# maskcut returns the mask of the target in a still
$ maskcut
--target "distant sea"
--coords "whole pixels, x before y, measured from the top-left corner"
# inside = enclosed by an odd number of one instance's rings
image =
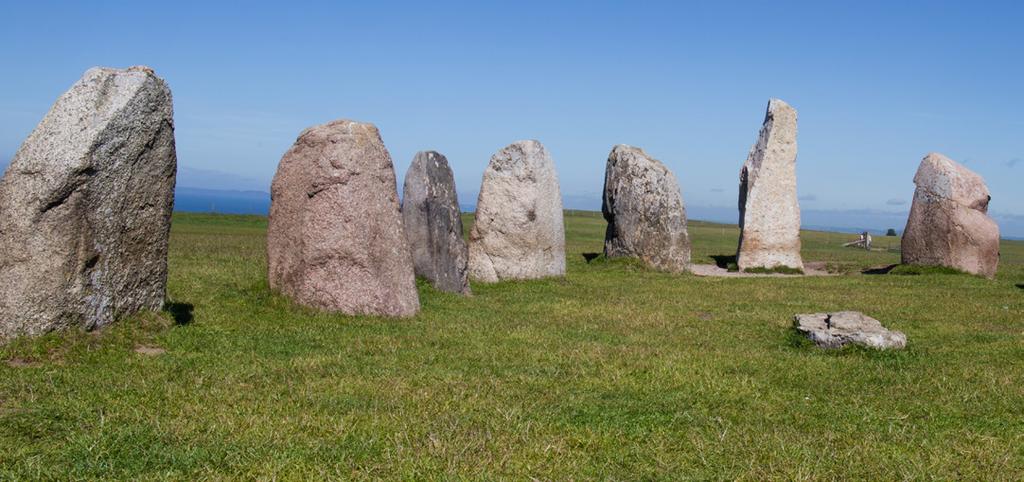
[[[178,211],[268,215],[271,196],[266,191],[248,190],[229,190],[183,187],[177,187],[174,208]],[[906,222],[907,213],[901,213],[872,210],[823,210],[803,209],[802,214],[802,229],[852,233],[869,232],[874,235],[882,235],[890,228],[901,232]],[[732,224],[738,223],[738,214],[735,208],[699,206],[687,206],[687,214],[689,219]],[[996,213],[992,215],[999,224],[1003,237],[1007,239],[1024,239],[1024,216],[1002,215]],[[600,210],[600,202],[586,201],[566,195],[565,204],[566,209]],[[475,211],[475,205],[462,203],[460,207],[465,212]],[[476,199],[475,195],[459,193],[461,199]]]
[[[237,191],[182,187],[178,187],[175,191],[175,204],[174,209],[178,211],[223,213],[228,214],[258,214],[265,215],[269,213],[270,201],[270,194],[262,191]]]

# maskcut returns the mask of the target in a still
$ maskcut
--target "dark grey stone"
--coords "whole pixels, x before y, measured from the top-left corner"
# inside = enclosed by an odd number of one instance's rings
[[[640,148],[624,145],[616,145],[607,159],[602,209],[604,217],[608,223],[605,239],[605,255],[610,258],[621,257],[637,257],[655,269],[671,272],[681,272],[687,270],[690,260],[690,243],[688,238],[686,212],[678,182],[672,172],[659,161],[649,156]]]
[[[426,279],[439,290],[454,293],[469,294],[468,273],[468,247],[463,235],[463,228],[453,174],[445,156],[433,151],[421,151],[416,154],[404,180],[402,207],[402,214],[405,231],[411,251],[416,275]]]

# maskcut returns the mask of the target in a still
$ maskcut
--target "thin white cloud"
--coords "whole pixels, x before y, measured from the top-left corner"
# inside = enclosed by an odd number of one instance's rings
[[[223,190],[244,190],[269,191],[269,181],[234,173],[219,170],[198,168],[182,165],[178,165],[177,184],[180,187]]]

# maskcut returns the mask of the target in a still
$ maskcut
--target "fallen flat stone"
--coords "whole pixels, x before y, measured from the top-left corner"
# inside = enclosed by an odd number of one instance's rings
[[[426,279],[439,290],[454,293],[469,294],[468,271],[468,247],[463,235],[463,228],[453,173],[445,156],[433,151],[421,152],[416,154],[404,180],[402,210],[404,228],[409,245],[416,275]]]
[[[356,315],[411,316],[419,311],[419,303],[412,262],[402,224],[392,161],[375,125],[345,120],[339,120],[306,129],[281,159],[271,187],[271,206],[267,236],[269,286],[300,304],[322,310]]]
[[[958,270],[991,278],[995,277],[999,260],[999,227],[987,213],[991,197],[982,177],[939,153],[930,153],[922,161],[914,178],[916,188],[911,209],[901,242],[902,262],[906,264],[950,267]]]
[[[678,182],[672,172],[658,160],[651,157],[640,148],[624,145],[616,145],[607,158],[603,197],[602,212],[607,224],[604,247],[606,258],[637,257],[653,268],[676,273],[686,271],[690,261],[690,244],[688,236],[686,212]]]
[[[795,326],[798,331],[804,334],[819,347],[832,349],[841,347],[851,343],[877,349],[900,349],[906,346],[906,337],[902,332],[888,330],[877,320],[855,311],[841,311],[829,313],[800,314],[795,316]]]
[[[160,310],[166,294],[168,240],[176,172],[176,161],[172,99],[169,87],[147,67],[137,66],[126,69],[92,68],[54,103],[53,107],[17,151],[0,183],[0,340],[21,335],[31,336],[73,327],[92,329],[144,310]]]
[[[800,253],[800,212],[797,195],[796,171],[797,143],[797,111],[780,99],[770,99],[766,115],[759,136],[741,170],[739,194],[739,224],[741,232],[737,256],[737,264],[740,270],[785,267],[803,270],[803,265]]]
[[[493,282],[512,279],[530,279],[565,275],[565,247],[562,204],[557,175],[554,164],[543,145],[534,139],[514,143],[500,150],[492,157],[483,177],[473,225],[470,232],[469,253],[470,278],[484,282]]]

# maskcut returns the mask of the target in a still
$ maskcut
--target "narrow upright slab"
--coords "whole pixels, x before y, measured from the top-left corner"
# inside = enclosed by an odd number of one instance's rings
[[[176,169],[172,99],[169,87],[148,68],[140,66],[127,69],[92,68],[62,96],[17,151],[0,183],[0,339],[21,335],[34,335],[70,327],[95,328],[142,310],[161,310],[166,292],[168,242]]]
[[[800,211],[798,203],[795,166],[797,153],[797,113],[791,106],[778,99],[771,99],[758,139],[751,150],[740,174],[739,203],[739,224],[741,232],[737,256],[738,269],[789,267],[802,270],[803,266],[800,252],[801,244],[799,236],[800,222]]]
[[[402,213],[404,228],[412,256],[416,275],[424,277],[439,290],[454,293],[469,294],[468,273],[468,247],[463,235],[463,228],[453,173],[445,156],[433,151],[421,152],[416,154],[404,180],[402,204]]]
[[[271,187],[271,207],[267,236],[269,286],[301,304],[326,311],[399,317],[414,315],[420,309],[412,262],[401,220],[393,164],[376,127],[372,124],[340,120],[306,129],[281,159]]]
[[[916,187],[911,209],[901,243],[902,262],[906,264],[948,267],[991,278],[996,274],[999,258],[999,228],[995,221],[986,214],[991,197],[982,177],[939,153],[930,153],[922,161],[914,178]]]
[[[565,275],[565,247],[562,206],[558,180],[553,162],[542,144],[534,140],[516,142],[498,151],[492,158],[484,174],[470,237],[469,254],[470,275],[473,279],[486,282],[514,279],[530,279]]]
[[[690,263],[690,243],[688,238],[686,212],[678,182],[672,172],[658,160],[651,157],[642,149],[626,145],[616,145],[607,158],[602,208],[603,216],[608,223],[605,238],[604,251],[607,258],[626,257],[637,257],[655,269],[671,272],[684,272]]]

